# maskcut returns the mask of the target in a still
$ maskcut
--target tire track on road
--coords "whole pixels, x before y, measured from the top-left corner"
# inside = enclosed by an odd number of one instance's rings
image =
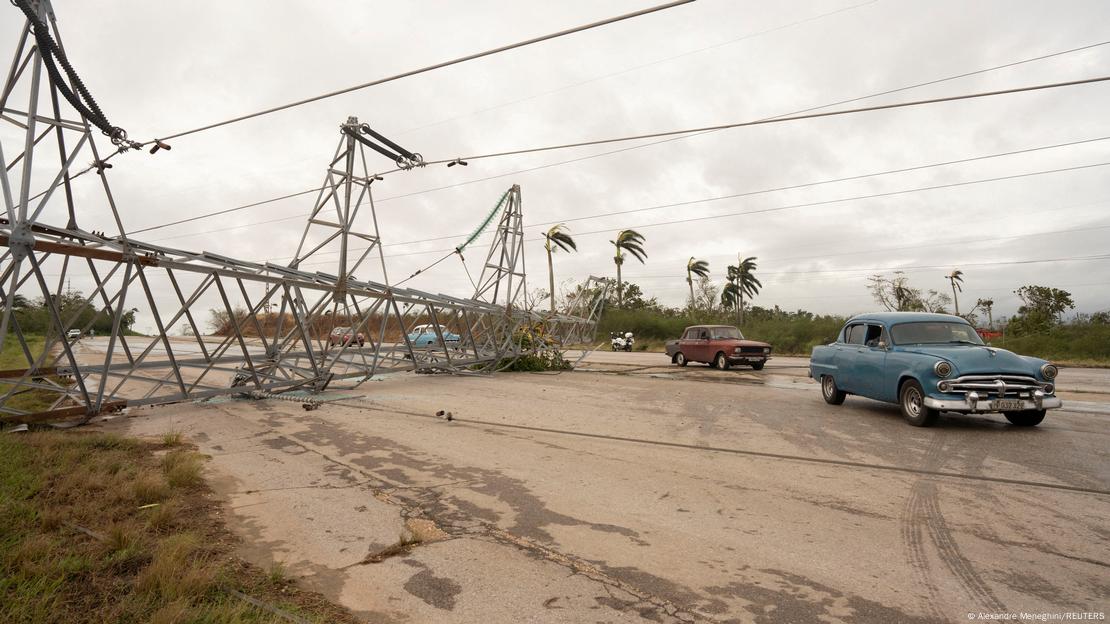
[[[943,603],[938,587],[931,573],[923,534],[927,532],[931,543],[943,565],[982,611],[999,613],[1008,611],[961,551],[942,512],[939,502],[937,482],[923,476],[913,483],[901,520],[902,535],[907,548],[909,561],[929,595],[927,607],[934,616],[943,619],[943,615],[936,606]],[[922,457],[922,466],[936,471],[943,466],[948,457],[943,436],[936,433]]]
[[[939,506],[935,483],[928,483],[922,498],[926,526],[929,531],[931,539],[942,561],[951,573],[957,577],[966,591],[984,607],[986,612],[1003,613],[1008,612],[1005,606],[1001,603],[961,551],[951,532]]]
[[[931,575],[928,557],[923,538],[923,532],[919,519],[925,517],[924,490],[930,483],[923,479],[917,479],[912,485],[899,522],[903,541],[907,549],[908,562],[927,594],[925,608],[931,616],[939,620],[945,619],[937,606],[941,602],[939,590]],[[938,436],[934,438],[925,452],[922,463],[926,467],[937,468],[942,464],[944,443]]]
[[[1070,485],[987,476],[886,464],[872,464],[847,460],[811,457],[734,448],[722,447],[628,437],[499,422],[453,417],[452,426],[474,425],[482,427],[505,428],[543,433],[648,445],[688,450],[723,453],[769,459],[794,461],[808,463],[954,479],[965,481],[1005,484],[1110,497],[1110,490]],[[378,405],[368,401],[360,404],[345,402],[332,402],[331,405],[365,410],[393,416],[409,416],[440,421],[444,419],[435,415],[405,410],[391,406]]]

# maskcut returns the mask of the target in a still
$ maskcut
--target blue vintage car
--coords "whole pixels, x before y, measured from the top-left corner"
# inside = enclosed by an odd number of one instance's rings
[[[435,326],[430,324],[415,326],[407,336],[407,338],[414,348],[422,348],[440,345],[440,340],[435,330]],[[449,346],[456,346],[460,339],[460,336],[442,328],[443,341]]]
[[[914,426],[931,426],[942,411],[969,413],[1001,412],[1015,426],[1035,426],[1043,420],[1047,409],[1059,408],[1063,404],[1054,394],[1058,368],[1046,361],[985,345],[973,327],[964,318],[943,314],[893,312],[859,315],[849,320],[834,343],[813,348],[809,375],[821,384],[822,394],[828,404],[839,405],[851,394],[900,405],[904,418]]]

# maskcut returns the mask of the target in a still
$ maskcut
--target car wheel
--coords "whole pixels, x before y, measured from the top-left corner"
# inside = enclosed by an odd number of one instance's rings
[[[714,361],[716,366],[719,370],[727,370],[729,367],[729,362],[727,356],[723,352],[719,352],[716,356]]]
[[[910,379],[903,384],[900,394],[900,405],[903,416],[908,423],[914,426],[923,427],[933,426],[939,415],[939,411],[927,407],[924,403],[925,396],[921,386],[916,380]]]
[[[358,343],[359,347],[362,348],[364,346],[365,342],[364,340],[359,340]]]
[[[1031,427],[1040,424],[1043,420],[1046,414],[1046,410],[1033,410],[1014,412],[1006,412],[1004,415],[1011,424],[1022,427]]]
[[[674,355],[673,362],[681,367],[685,367],[688,363],[688,362],[685,356],[682,352],[679,352]]]
[[[757,371],[762,370],[764,367],[766,363],[765,361],[759,361],[761,362],[756,362],[751,364],[752,368]]]
[[[821,378],[821,385],[823,398],[828,404],[835,405],[843,404],[846,397],[846,393],[840,390],[836,385],[834,378],[830,375],[826,375]]]

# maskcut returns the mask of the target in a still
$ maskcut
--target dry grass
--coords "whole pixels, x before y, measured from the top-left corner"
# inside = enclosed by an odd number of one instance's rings
[[[169,487],[161,476],[153,471],[144,471],[136,476],[131,487],[136,502],[140,505],[144,505],[158,503],[166,499],[170,494]]]
[[[290,581],[284,564],[275,561],[270,567],[268,571],[268,578],[271,583],[275,585],[282,585]]]
[[[409,518],[406,522],[397,542],[385,548],[364,557],[363,563],[379,563],[393,557],[406,554],[412,550],[418,545],[424,543],[440,541],[448,538],[447,534],[438,527],[430,520],[425,519]]]
[[[183,442],[183,435],[180,431],[172,430],[163,433],[160,439],[162,444],[162,446],[171,448],[181,446]]]
[[[187,449],[180,449],[172,451],[164,456],[161,462],[163,472],[168,485],[173,488],[191,488],[200,485],[203,481],[201,473],[204,459],[202,455]]]
[[[353,622],[349,614],[319,597],[290,585],[283,567],[266,572],[243,563],[232,555],[233,538],[219,522],[200,474],[204,457],[187,448],[175,448],[159,460],[152,452],[165,446],[82,431],[0,435],[0,622],[162,622],[285,622],[281,618],[243,601],[234,592],[242,592],[312,622]]]
[[[58,397],[58,393],[42,389],[24,388],[19,390],[5,403],[6,407],[33,412],[48,410]],[[0,370],[27,369],[29,365],[18,340],[13,336],[9,336],[10,339],[4,341],[3,349],[0,353]],[[45,347],[45,339],[41,336],[25,335],[28,349],[33,357],[38,357]],[[0,394],[5,394],[10,390],[11,384],[0,383]],[[58,377],[49,377],[53,380],[60,381]]]

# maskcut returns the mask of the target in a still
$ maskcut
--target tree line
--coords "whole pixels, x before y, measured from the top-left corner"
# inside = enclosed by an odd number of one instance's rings
[[[50,302],[64,323],[68,323],[68,328],[81,330],[82,333],[111,334],[115,311],[106,306],[100,310],[87,301],[83,293],[75,290],[51,296]],[[51,307],[46,298],[29,299],[22,295],[17,294],[12,297],[12,312],[23,334],[50,336],[54,334],[54,325]],[[123,332],[130,333],[135,322],[138,309],[130,308],[123,312],[120,319],[120,327]]]
[[[753,299],[763,286],[755,274],[758,267],[756,256],[744,258],[738,253],[736,265],[727,265],[725,286],[719,290],[710,281],[710,269],[707,261],[691,257],[686,264],[686,279],[690,293],[687,303],[687,310],[715,311],[718,307],[734,311],[737,324],[743,323],[744,298]],[[623,279],[622,270],[626,258],[630,257],[644,264],[647,256],[644,246],[646,240],[643,235],[633,229],[623,229],[618,231],[614,239],[609,241],[614,246],[615,254],[613,259],[616,269],[616,286],[610,305],[620,309],[640,309],[644,307],[658,307],[657,301],[653,298],[650,305],[643,299],[642,292],[636,284],[626,284]],[[568,253],[577,251],[577,245],[565,224],[560,222],[545,233],[545,247],[549,272],[549,289],[547,293],[552,314],[556,309],[556,305],[553,254],[561,250]],[[584,293],[580,291],[567,296],[571,301]]]

